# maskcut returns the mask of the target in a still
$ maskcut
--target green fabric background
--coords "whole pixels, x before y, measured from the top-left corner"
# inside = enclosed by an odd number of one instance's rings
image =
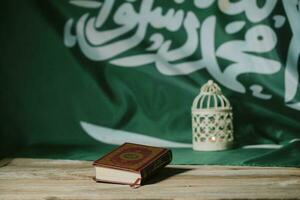
[[[132,68],[118,67],[107,62],[92,61],[86,58],[77,46],[69,48],[64,45],[63,31],[66,21],[70,18],[77,19],[85,13],[84,9],[70,5],[68,1],[37,1],[32,0],[22,1],[13,0],[1,2],[0,61],[0,109],[0,157],[26,157],[93,160],[108,152],[116,146],[98,142],[85,133],[80,124],[80,120],[101,126],[124,130],[184,143],[191,143],[191,118],[190,109],[193,99],[198,93],[200,86],[212,77],[206,70],[199,70],[187,75],[167,76],[159,73],[153,64]],[[267,101],[252,96],[250,90],[243,94],[235,92],[221,86],[223,91],[233,105],[235,144],[235,149],[219,152],[195,152],[190,149],[173,149],[174,158],[171,164],[209,164],[232,165],[289,166],[300,166],[300,142],[288,143],[291,139],[300,137],[300,111],[287,107],[284,103],[284,81],[283,66],[278,73],[271,75],[248,74],[238,77],[243,84],[250,85],[254,82],[263,85],[265,90],[272,95],[272,99]],[[212,14],[218,15],[216,46],[227,40],[238,38],[243,39],[245,31],[233,36],[226,35],[221,31],[227,23],[235,19],[245,19],[245,14],[240,14],[233,17],[223,16],[215,5],[202,12],[194,11],[201,20]],[[286,22],[282,28],[275,30],[279,41],[275,49],[263,56],[285,63],[288,44],[291,36],[290,25]],[[181,7],[184,11],[193,10],[189,1],[180,6],[172,1],[155,1],[165,9]],[[241,145],[264,144],[283,144],[281,149],[241,149]],[[150,44],[146,41],[137,47],[121,55],[128,55],[143,51]],[[174,42],[174,46],[186,40],[181,32],[169,36]],[[278,2],[273,12],[277,14],[285,15],[281,2]],[[230,61],[218,59],[220,66],[226,67]],[[272,19],[268,18],[259,23],[272,25]],[[155,30],[150,29],[145,38],[149,37]],[[295,100],[300,101],[299,91]],[[165,35],[171,34],[166,31],[161,31]],[[117,1],[118,5],[123,1]]]

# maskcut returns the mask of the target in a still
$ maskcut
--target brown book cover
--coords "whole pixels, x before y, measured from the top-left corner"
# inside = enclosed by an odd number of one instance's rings
[[[93,165],[96,167],[108,168],[113,169],[132,172],[140,174],[140,180],[137,180],[133,183],[125,183],[120,181],[119,183],[135,185],[133,186],[139,185],[147,178],[156,172],[161,168],[165,166],[170,163],[172,158],[172,154],[170,150],[164,148],[148,146],[144,145],[129,143],[125,143],[106,155],[95,161],[94,161]],[[119,182],[107,180],[101,180],[101,178],[96,178],[97,181],[108,182],[114,182],[118,183]]]

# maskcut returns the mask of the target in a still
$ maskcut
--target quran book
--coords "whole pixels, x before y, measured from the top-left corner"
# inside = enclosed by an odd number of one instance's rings
[[[141,185],[143,181],[150,177],[159,170],[171,162],[172,158],[172,154],[170,150],[163,148],[149,146],[137,144],[129,143],[125,143],[118,147],[111,152],[100,158],[92,163],[96,171],[96,175],[95,180],[99,182],[107,182],[112,183],[127,184],[133,187],[137,187]]]

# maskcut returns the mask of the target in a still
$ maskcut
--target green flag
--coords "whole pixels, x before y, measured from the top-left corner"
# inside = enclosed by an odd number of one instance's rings
[[[8,1],[2,2],[0,70],[1,90],[1,132],[0,149],[1,157],[29,157],[94,160],[124,142],[140,143],[171,148],[174,156],[172,164],[210,164],[233,165],[287,166],[300,166],[300,94],[299,90],[300,34],[300,2],[296,0],[285,1],[267,0],[263,1],[193,0],[175,0],[165,1],[143,0],[65,0],[29,1]],[[201,86],[210,79],[218,83],[233,107],[235,147],[230,150],[215,152],[197,152],[192,150],[191,105]]]

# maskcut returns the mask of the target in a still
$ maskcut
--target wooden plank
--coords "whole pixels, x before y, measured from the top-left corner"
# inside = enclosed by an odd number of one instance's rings
[[[145,185],[137,189],[132,189],[128,186],[124,185],[97,183],[92,180],[94,174],[94,170],[90,162],[86,161],[52,160],[44,159],[14,159],[10,161],[1,160],[0,165],[0,199],[15,200],[29,200],[42,199],[46,200],[91,199],[185,199],[300,199],[300,168],[294,168],[248,167],[224,166],[208,166],[172,165],[167,167]]]

